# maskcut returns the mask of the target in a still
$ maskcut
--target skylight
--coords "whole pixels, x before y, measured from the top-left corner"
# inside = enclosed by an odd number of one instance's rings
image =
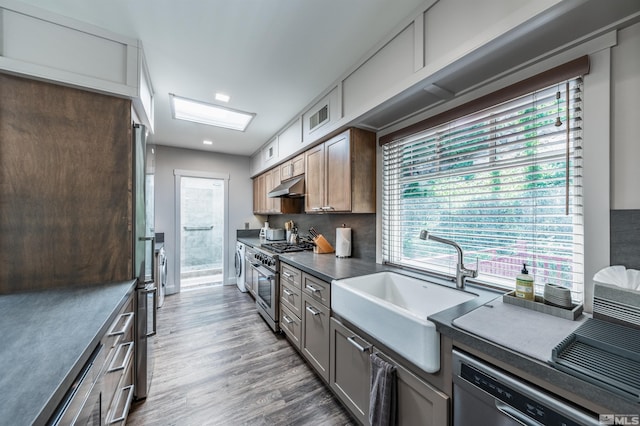
[[[256,114],[235,110],[229,108],[177,96],[169,93],[173,119],[184,120],[214,126],[236,130],[244,131]]]

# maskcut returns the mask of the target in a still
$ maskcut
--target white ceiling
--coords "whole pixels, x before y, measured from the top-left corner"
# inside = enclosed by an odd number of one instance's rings
[[[131,37],[142,40],[156,96],[155,113],[155,133],[148,141],[156,144],[243,155],[250,155],[300,112],[307,105],[393,30],[401,22],[414,13],[425,0],[101,0],[22,0],[27,3]],[[258,114],[244,133],[171,119],[168,93],[214,103],[215,92],[222,92],[231,96],[228,107]],[[203,139],[213,140],[213,146],[203,146]]]

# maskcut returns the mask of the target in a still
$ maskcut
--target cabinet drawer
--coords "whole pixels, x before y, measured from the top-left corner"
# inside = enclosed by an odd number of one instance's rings
[[[290,341],[296,348],[300,349],[301,331],[301,321],[299,317],[294,314],[285,306],[281,306],[280,315],[280,326],[283,331]]]
[[[298,269],[290,266],[286,264],[282,263],[280,267],[280,278],[281,282],[286,282],[291,286],[295,287],[299,290],[301,287],[301,282],[302,272]]]
[[[330,283],[328,283],[305,273],[303,273],[302,278],[302,291],[312,297],[312,299],[317,300],[325,306],[330,308]]]
[[[281,304],[287,307],[295,315],[299,318],[301,318],[301,308],[302,304],[301,299],[301,291],[299,287],[295,287],[286,282],[281,281]]]

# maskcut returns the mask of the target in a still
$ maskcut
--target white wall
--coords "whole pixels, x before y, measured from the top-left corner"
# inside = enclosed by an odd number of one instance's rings
[[[174,268],[179,259],[175,250],[176,245],[175,218],[176,193],[174,185],[174,169],[214,173],[224,173],[230,176],[228,188],[229,192],[229,220],[227,225],[229,238],[224,244],[228,253],[227,262],[224,272],[224,284],[235,284],[234,258],[236,237],[236,230],[244,228],[245,222],[249,222],[251,228],[258,228],[262,225],[253,214],[252,200],[253,186],[249,175],[251,158],[247,157],[205,152],[161,146],[156,146],[155,203],[155,231],[165,233],[165,248],[169,262],[169,268],[167,280],[167,294],[177,291],[173,274]]]
[[[623,30],[618,33],[618,45],[612,49],[612,94],[611,113],[612,127],[611,138],[612,142],[611,149],[612,165],[611,170],[612,190],[611,209],[640,209],[640,191],[637,186],[640,181],[640,132],[638,128],[640,109],[640,24],[636,24]]]

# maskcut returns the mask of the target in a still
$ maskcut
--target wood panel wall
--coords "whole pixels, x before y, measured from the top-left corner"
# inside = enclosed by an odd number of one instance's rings
[[[131,198],[132,164],[131,103],[127,100],[18,77],[0,74],[0,294],[73,285],[102,283],[129,279],[132,275]]]

